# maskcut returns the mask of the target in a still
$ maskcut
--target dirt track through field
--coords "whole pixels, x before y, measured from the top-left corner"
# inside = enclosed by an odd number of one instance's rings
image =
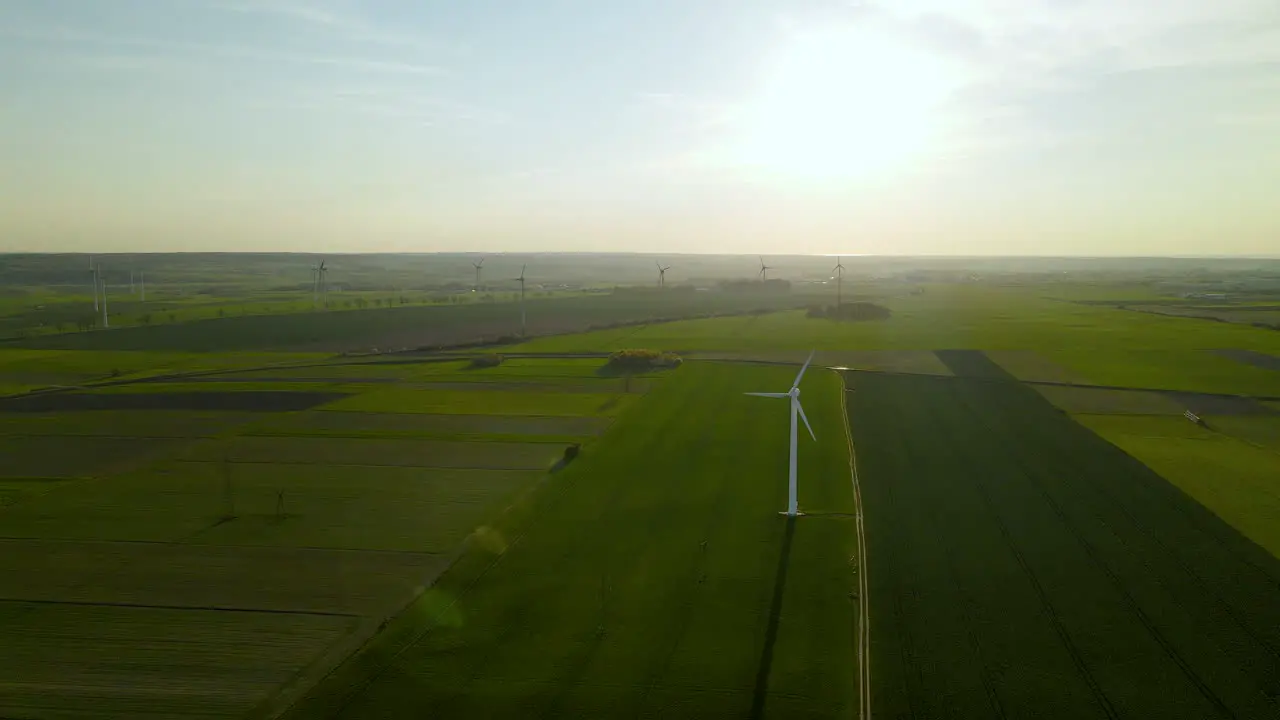
[[[872,662],[876,669],[873,710],[878,717],[1131,717],[1135,718],[1276,717],[1280,692],[1280,607],[1273,598],[1280,583],[1280,562],[1156,474],[1074,422],[976,352],[941,354],[956,373],[985,379],[850,375],[849,411],[868,510],[866,522],[872,601]]]

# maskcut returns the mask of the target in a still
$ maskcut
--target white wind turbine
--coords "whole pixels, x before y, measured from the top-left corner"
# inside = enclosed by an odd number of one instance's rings
[[[793,518],[800,514],[798,510],[797,481],[797,416],[803,421],[812,438],[816,441],[816,437],[801,405],[799,398],[800,394],[799,385],[815,353],[811,351],[810,355],[802,367],[789,391],[784,393],[774,393],[752,392],[744,393],[747,395],[774,398],[789,398],[791,411],[790,418],[790,444],[789,467],[788,508],[785,514]]]

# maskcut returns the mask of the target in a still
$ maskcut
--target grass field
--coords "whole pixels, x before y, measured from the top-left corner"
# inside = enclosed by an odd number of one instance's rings
[[[1032,391],[1013,382],[858,374],[852,381],[849,409],[863,490],[871,574],[873,709],[878,717],[1001,717],[1033,713],[1038,717],[1267,717],[1273,715],[1280,667],[1280,607],[1271,600],[1280,577],[1280,562],[1161,478],[1060,413]]]
[[[692,363],[668,379],[611,429],[608,442],[594,447],[543,490],[495,524],[489,543],[475,545],[418,604],[295,708],[290,717],[627,717],[639,715],[813,717],[849,716],[856,708],[853,499],[836,376],[816,371],[805,380],[806,406],[820,442],[801,442],[801,506],[810,514],[792,526],[776,512],[786,504],[786,404],[741,396],[744,391],[787,387],[794,369]]]
[[[332,368],[296,376],[279,366],[255,378],[142,383],[8,399],[0,408],[0,603],[25,619],[9,629],[0,615],[0,715],[7,717],[133,717],[150,707],[164,717],[242,717],[251,710],[267,717],[363,642],[437,576],[471,537],[487,542],[486,523],[548,474],[569,443],[593,444],[625,407],[659,379],[638,380],[624,397],[620,381],[597,377],[598,360],[515,363],[510,373],[474,378],[461,362],[411,364],[398,368],[362,384]],[[308,409],[343,397],[380,406],[399,392],[401,403],[429,396],[440,402],[474,402],[465,414],[332,412]],[[429,369],[421,377],[469,377],[446,391],[424,390],[412,374]],[[256,643],[243,641],[264,616],[280,618]],[[112,649],[112,656],[74,655],[83,642]],[[598,394],[564,392],[597,383],[611,392]],[[508,405],[516,414],[484,414]],[[175,635],[184,617],[191,635]],[[48,667],[67,668],[64,676],[53,678]],[[134,670],[111,670],[111,658]],[[220,637],[203,633],[203,626],[220,628]],[[237,660],[238,653],[258,653],[254,660]],[[79,616],[99,618],[86,627]]]
[[[456,390],[423,390],[398,388],[370,392],[325,405],[326,410],[384,413],[464,414],[495,415],[572,416],[614,415],[623,410],[632,399],[630,396],[599,393],[546,393]]]
[[[859,606],[870,601],[872,708],[876,717],[1273,717],[1280,697],[1280,532],[1280,402],[1232,396],[1280,397],[1280,374],[1248,352],[1280,357],[1280,334],[1259,328],[1117,309],[1117,297],[1164,301],[1149,288],[919,283],[877,299],[894,312],[885,322],[837,323],[790,311],[633,325],[454,354],[332,355],[513,331],[513,305],[493,303],[251,316],[38,338],[0,348],[0,391],[90,385],[0,401],[0,717],[268,717],[294,703],[290,718],[439,717],[854,717],[859,711]],[[759,296],[692,304],[582,294],[529,304],[538,334],[626,320],[754,308]],[[785,521],[786,404],[740,393],[784,389],[811,347],[819,350],[803,394],[819,443],[800,435],[801,520]],[[688,352],[683,368],[625,380],[604,370],[604,352],[637,347]],[[868,568],[860,567],[846,419],[852,425],[866,508]],[[497,367],[471,368],[471,354],[507,353]],[[764,307],[794,307],[799,296],[768,299]],[[824,365],[845,366],[852,393]],[[564,466],[564,447],[577,442],[582,455]],[[1181,417],[1188,407],[1204,416],[1207,428]],[[116,383],[208,370],[218,374]],[[593,357],[514,357],[526,351]]]
[[[1278,417],[1265,419],[1226,417],[1209,419],[1210,430],[1199,427],[1180,417],[1122,417],[1085,415],[1076,419],[1145,464],[1273,554],[1280,555],[1280,471],[1280,443],[1276,439]]]

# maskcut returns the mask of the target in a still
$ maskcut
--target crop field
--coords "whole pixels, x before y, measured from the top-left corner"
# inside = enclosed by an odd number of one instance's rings
[[[742,395],[744,391],[787,387],[795,368],[690,363],[665,381],[611,429],[608,442],[591,447],[549,486],[495,524],[488,543],[474,545],[417,604],[294,708],[288,717],[601,717],[670,714],[692,717],[848,717],[857,711],[854,500],[836,376],[816,369],[804,381],[806,409],[820,441],[800,443],[800,504],[809,515],[792,524],[776,513],[786,505],[786,404]]]
[[[521,329],[519,309],[512,302],[472,302],[454,305],[410,305],[362,310],[342,309],[284,314],[251,314],[114,328],[109,332],[69,332],[41,335],[22,341],[21,347],[38,350],[102,350],[189,353],[245,351],[260,352],[332,352],[435,347],[515,336]],[[630,294],[594,293],[531,299],[526,302],[528,331],[533,334],[580,332],[597,325],[719,313],[733,313],[765,308],[775,309],[795,307],[802,302],[790,296],[717,292],[713,293],[640,293]]]
[[[0,709],[6,716],[54,718],[129,717],[235,718],[259,702],[266,688],[288,683],[302,668],[351,631],[355,619],[349,616],[107,606],[0,603],[0,619],[10,612],[16,617],[0,624]]]
[[[625,389],[621,380],[596,377],[603,360],[515,364],[512,374],[491,374],[487,382],[446,380],[469,373],[460,363],[405,364],[389,374],[364,365],[376,382],[358,383],[339,364],[296,376],[279,366],[258,377],[148,382],[6,399],[0,409],[0,603],[22,623],[0,622],[0,717],[135,716],[145,711],[164,717],[242,717],[250,711],[270,716],[360,645],[437,576],[468,543],[488,543],[486,524],[548,475],[569,443],[593,442],[622,411],[659,380],[638,380]],[[329,411],[329,405],[398,392],[414,413],[394,414]],[[438,402],[474,402],[466,415],[434,415],[412,401],[429,397]],[[449,390],[425,390],[412,376],[428,367],[444,372],[422,374],[452,383]],[[486,415],[487,409],[509,407],[517,414]],[[596,382],[601,393],[565,392],[585,387]]]
[[[540,441],[547,438],[564,439],[584,438],[599,435],[608,427],[610,420],[604,417],[586,416],[529,416],[402,413],[369,413],[314,411],[312,412],[281,415],[245,428],[244,434],[312,436],[319,435],[342,437],[362,436],[478,439],[485,437],[526,437]]]
[[[857,373],[850,376],[849,410],[866,513],[867,551],[870,561],[873,712],[879,717],[1001,717],[1032,712],[1038,717],[1273,717],[1280,678],[1280,607],[1272,600],[1280,575],[1280,562],[1171,484],[1059,412],[1031,390],[1011,380],[931,378]],[[977,361],[957,357],[953,370],[969,361],[968,374],[977,375]],[[1137,425],[1148,417],[1114,419]],[[1175,424],[1179,418],[1154,418],[1155,422]]]
[[[320,437],[237,437],[224,442],[204,443],[194,449],[182,459],[210,461],[226,460],[233,463],[332,465],[440,468],[467,468],[525,470],[547,470],[562,455],[563,445],[556,443],[477,442],[442,440]]]
[[[1044,385],[1035,387],[1036,391],[1055,406],[1069,413],[1092,414],[1171,415],[1181,416],[1186,409],[1185,405],[1166,395],[1158,392]]]
[[[1083,415],[1076,418],[1084,425],[1142,462],[1276,556],[1280,557],[1280,488],[1280,443],[1276,437],[1278,416],[1270,418],[1207,417],[1208,428],[1199,427],[1180,417],[1124,417]]]
[[[817,279],[790,295],[551,293],[529,303],[531,339],[513,344],[519,316],[506,300],[310,312],[243,297],[246,315],[212,319],[222,295],[187,298],[183,320],[94,332],[42,332],[0,347],[0,394],[0,429],[0,717],[507,717],[849,717],[948,717],[1280,717],[1280,391],[1280,334],[1265,328],[1121,309],[1118,299],[1173,303],[1150,286],[909,282],[872,299],[893,312],[886,321],[842,322],[805,316],[806,299],[830,293]],[[803,358],[818,349],[802,395],[819,441],[799,430],[801,519],[786,520],[787,403],[741,393],[785,390]],[[605,367],[608,351],[635,348],[677,351],[688,361],[677,370],[622,376]],[[440,352],[430,347],[503,336],[502,345]]]
[[[396,389],[377,390],[327,404],[324,409],[335,411],[390,413],[569,416],[614,415],[623,410],[632,398],[628,396],[602,393],[549,393],[455,390]]]

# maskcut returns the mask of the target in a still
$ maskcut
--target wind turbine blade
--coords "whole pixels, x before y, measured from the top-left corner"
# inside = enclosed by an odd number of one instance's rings
[[[810,434],[812,439],[816,441],[816,437],[808,420],[805,414],[802,406],[798,398],[793,400],[793,407],[803,421]]]
[[[798,387],[802,379],[813,358],[816,351],[811,351],[811,353],[799,372],[793,384],[792,388]]]
[[[751,392],[746,392],[744,395],[773,398],[786,398],[791,396],[787,393],[773,393]]]

